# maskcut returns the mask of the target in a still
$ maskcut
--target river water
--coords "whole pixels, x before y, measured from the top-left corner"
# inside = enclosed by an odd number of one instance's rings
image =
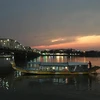
[[[15,71],[8,75],[0,75],[0,99],[3,100],[10,100],[8,99],[15,100],[32,100],[30,99],[37,100],[100,100],[100,72],[98,69],[98,74],[94,75],[23,75],[21,72]],[[30,60],[32,63],[32,61],[39,62],[37,61],[46,62],[65,62],[69,61],[82,62],[86,62],[91,61],[92,63],[92,65],[96,65],[100,66],[100,58],[93,58],[79,57],[75,57],[57,56],[42,56],[44,57],[40,57]],[[19,62],[18,64],[17,62],[17,66],[22,67],[27,67],[27,62],[21,63],[23,62]],[[31,65],[30,66],[31,68]]]

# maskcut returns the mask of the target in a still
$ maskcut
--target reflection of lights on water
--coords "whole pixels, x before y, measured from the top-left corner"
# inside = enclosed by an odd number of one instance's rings
[[[74,79],[74,84],[77,89],[77,82],[75,78]]]
[[[68,83],[68,79],[66,77],[65,82]]]
[[[64,58],[65,57],[61,56],[61,62],[63,62]]]
[[[15,77],[18,77],[22,75],[23,74],[19,71],[15,71],[14,74]]]
[[[65,83],[65,82],[63,78],[54,78],[53,81],[55,83]]]
[[[61,79],[60,77],[59,82],[61,83],[65,83],[65,82],[62,77]]]
[[[44,56],[43,59],[43,61],[47,62],[47,56]]]
[[[63,62],[64,60],[64,56],[56,56],[57,62]]]
[[[5,84],[6,86],[7,91],[9,89],[9,85],[7,81]]]
[[[50,61],[53,62],[54,60],[54,56],[50,56]]]
[[[84,62],[86,62],[86,57],[84,57]]]
[[[68,81],[68,78],[64,79],[65,78],[54,78],[53,81],[55,83],[66,83],[67,85]]]
[[[59,60],[60,56],[55,57],[57,58],[57,62],[61,61]]]
[[[54,78],[53,81],[54,83],[59,81],[57,80],[59,79]]]
[[[72,58],[70,55],[70,60],[71,62],[71,58]]]
[[[45,62],[51,61],[51,60],[49,56],[47,56],[47,61]]]
[[[9,89],[9,85],[8,80],[7,82],[4,78],[2,81],[2,87],[7,89],[8,90]]]

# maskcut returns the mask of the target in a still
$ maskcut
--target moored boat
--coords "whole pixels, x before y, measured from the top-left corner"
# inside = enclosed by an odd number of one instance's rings
[[[14,69],[23,73],[32,74],[42,74],[40,75],[45,74],[51,75],[51,74],[55,75],[56,74],[58,75],[61,74],[59,75],[63,74],[67,74],[65,75],[70,74],[87,74],[96,73],[96,69],[97,71],[100,67],[98,66],[93,66],[95,67],[91,66],[93,67],[89,66],[89,65],[88,63],[78,62],[65,62],[61,63],[53,62],[30,62],[29,61],[28,66],[31,65],[31,67],[27,67],[23,68],[15,66],[15,64],[13,64],[13,67]]]

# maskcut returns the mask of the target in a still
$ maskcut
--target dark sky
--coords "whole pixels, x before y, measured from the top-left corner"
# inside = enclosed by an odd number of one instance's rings
[[[31,47],[40,49],[43,48],[69,48],[88,49],[100,49],[99,47],[100,41],[99,42],[100,36],[100,0],[0,0],[0,37],[3,38],[10,38],[15,39],[25,46],[31,46]]]

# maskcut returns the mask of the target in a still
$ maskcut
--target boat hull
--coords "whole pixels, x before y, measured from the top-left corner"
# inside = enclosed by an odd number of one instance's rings
[[[90,74],[87,72],[53,72],[41,71],[27,71],[29,72],[24,72],[22,73],[31,74],[44,75],[63,75],[76,74]]]
[[[43,71],[37,70],[39,71],[31,70],[27,70],[19,67],[15,67],[13,66],[14,69],[23,73],[27,74],[31,74],[44,75],[62,75],[75,74],[89,74],[88,70],[87,72],[76,72],[62,71]]]
[[[81,72],[80,70],[80,72],[76,72],[64,71],[48,71],[44,70],[46,71],[42,70],[37,70],[25,69],[20,67],[16,67],[15,63],[13,62],[11,63],[13,68],[14,69],[25,74],[33,74],[37,75],[35,74],[40,75],[63,75],[76,74],[89,74],[94,73],[92,74],[96,73],[96,70],[100,68],[100,67],[97,66],[90,69],[86,71]]]

